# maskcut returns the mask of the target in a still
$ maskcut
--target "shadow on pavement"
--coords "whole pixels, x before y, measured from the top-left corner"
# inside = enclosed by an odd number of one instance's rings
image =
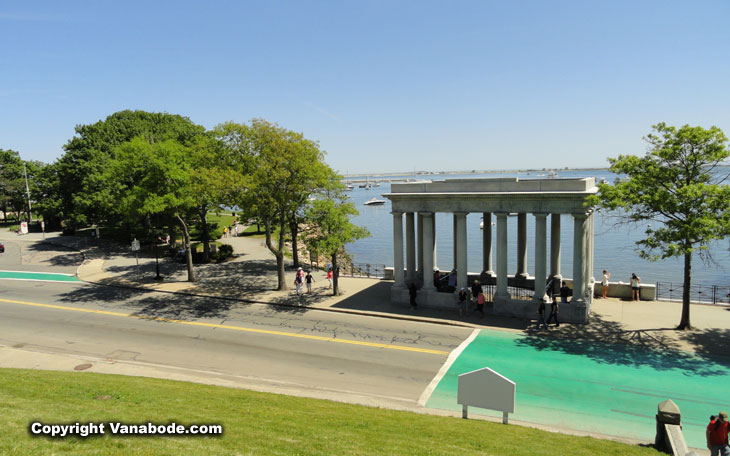
[[[691,344],[698,355],[712,358],[720,356],[724,357],[724,362],[730,365],[730,329],[710,328],[712,329],[697,330],[689,331],[680,335],[680,338]]]
[[[660,371],[664,370],[679,369],[686,371],[688,375],[698,375],[702,376],[727,375],[726,363],[719,363],[704,356],[697,356],[682,350],[677,341],[663,333],[674,328],[664,328],[640,330],[625,330],[620,323],[604,320],[594,314],[588,325],[562,325],[559,329],[548,332],[528,331],[526,337],[516,340],[517,344],[532,347],[539,350],[556,351],[588,357],[599,363],[639,367],[646,366]]]
[[[472,310],[468,310],[464,316],[460,316],[456,307],[452,310],[448,309],[418,308],[414,310],[409,305],[390,303],[390,290],[393,282],[387,281],[379,281],[373,285],[331,306],[333,308],[364,311],[371,311],[389,314],[396,316],[400,315],[412,317],[423,317],[464,323],[468,324],[501,328],[522,330],[528,327],[528,321],[515,318],[489,315],[481,319],[479,314]]]

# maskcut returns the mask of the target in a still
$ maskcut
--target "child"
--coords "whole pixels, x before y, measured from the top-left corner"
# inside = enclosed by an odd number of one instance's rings
[[[329,268],[327,273],[327,277],[329,284],[329,289],[332,289],[333,283],[333,272],[332,268]]]

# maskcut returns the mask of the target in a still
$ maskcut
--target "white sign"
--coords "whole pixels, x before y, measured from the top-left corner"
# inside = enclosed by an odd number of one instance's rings
[[[140,249],[140,243],[138,240],[134,239],[131,243],[131,250],[134,251],[139,251]]]
[[[514,413],[515,403],[516,384],[507,378],[489,368],[484,368],[459,375],[458,382],[457,403],[463,405],[463,415],[466,419],[468,406],[501,411],[503,412],[503,423],[507,424],[507,413]]]
[[[21,234],[28,234],[28,223],[26,222],[21,222],[20,226]]]

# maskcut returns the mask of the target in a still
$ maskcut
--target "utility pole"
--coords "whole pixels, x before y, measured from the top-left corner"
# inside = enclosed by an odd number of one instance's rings
[[[28,223],[30,227],[30,224],[32,219],[31,210],[31,204],[29,187],[27,173],[26,167],[25,163],[23,164],[24,168],[24,173],[26,190],[28,205]]]

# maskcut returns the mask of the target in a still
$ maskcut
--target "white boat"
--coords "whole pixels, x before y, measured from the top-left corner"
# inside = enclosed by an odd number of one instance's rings
[[[375,205],[383,205],[387,202],[384,200],[380,200],[375,197],[373,197],[373,198],[364,203],[364,205],[370,205],[368,206]]]

